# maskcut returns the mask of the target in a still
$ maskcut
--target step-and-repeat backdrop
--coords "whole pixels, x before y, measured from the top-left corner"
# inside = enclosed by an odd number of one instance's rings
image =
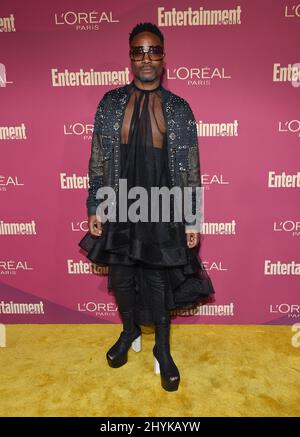
[[[300,4],[298,0],[144,1],[53,0],[46,2],[34,1],[2,0],[0,8],[0,141],[1,153],[0,178],[0,323],[116,323],[120,322],[114,298],[107,290],[107,269],[91,264],[77,244],[87,230],[86,202],[88,183],[88,165],[95,110],[105,91],[128,84],[133,79],[128,55],[129,33],[137,23],[149,21],[157,25],[165,35],[166,69],[163,85],[189,102],[197,122],[202,179],[205,190],[205,221],[199,254],[217,290],[213,300],[188,312],[178,312],[174,323],[254,324],[291,324],[300,320],[299,190],[300,186],[300,58],[299,53],[300,21]]]

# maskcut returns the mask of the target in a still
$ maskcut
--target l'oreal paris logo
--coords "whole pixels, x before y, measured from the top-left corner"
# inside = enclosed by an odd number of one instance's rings
[[[295,134],[300,137],[300,120],[294,119],[295,120],[280,121],[278,125],[278,131],[283,133],[288,132],[294,134]]]
[[[284,15],[285,17],[289,18],[293,18],[295,17],[300,18],[300,3],[296,5],[289,5],[285,6]]]
[[[284,314],[289,316],[287,317],[294,317],[292,318],[298,317],[296,318],[300,317],[300,305],[298,304],[292,304],[283,303],[279,304],[271,304],[270,307],[270,313],[277,314]]]
[[[76,30],[81,30],[85,31],[94,30],[99,30],[102,23],[110,23],[119,22],[119,19],[114,19],[112,11],[91,11],[89,12],[85,11],[79,12],[71,11],[54,13],[55,23],[57,25],[66,25],[75,27]]]
[[[279,221],[275,221],[273,224],[273,230],[276,232],[286,232],[291,234],[294,236],[300,236],[300,221],[292,220],[281,220]]]
[[[181,66],[176,68],[171,69],[167,69],[167,75],[168,79],[177,79],[181,80],[192,79],[211,79],[215,78],[224,79],[229,79],[232,77],[225,73],[225,67],[191,67]]]
[[[6,68],[4,64],[0,63],[0,87],[7,87],[5,86],[9,83],[14,83],[11,81],[7,81],[6,74]]]

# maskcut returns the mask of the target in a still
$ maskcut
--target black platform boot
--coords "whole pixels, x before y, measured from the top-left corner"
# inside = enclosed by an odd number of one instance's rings
[[[109,350],[106,355],[107,360],[110,367],[117,368],[122,366],[127,363],[128,357],[128,351],[131,345],[136,352],[140,351],[141,331],[140,327],[135,324],[134,320],[133,311],[129,311],[125,312],[120,312],[123,322],[123,329],[118,340]]]
[[[155,372],[160,373],[161,377],[161,384],[164,389],[168,391],[176,391],[178,388],[180,380],[180,375],[177,367],[170,353],[170,322],[169,320],[164,323],[155,325],[155,345],[153,349],[153,353],[155,358]]]

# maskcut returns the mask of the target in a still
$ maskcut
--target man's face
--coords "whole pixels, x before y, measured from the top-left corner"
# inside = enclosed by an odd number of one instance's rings
[[[131,43],[130,48],[139,47],[144,46],[146,51],[150,46],[154,47],[154,50],[151,61],[151,54],[145,53],[142,60],[131,60],[131,66],[133,75],[142,82],[152,82],[159,78],[163,74],[163,69],[164,59],[156,60],[154,58],[163,57],[155,53],[160,50],[164,51],[163,50],[162,42],[160,38],[156,35],[149,32],[142,32],[135,36]]]

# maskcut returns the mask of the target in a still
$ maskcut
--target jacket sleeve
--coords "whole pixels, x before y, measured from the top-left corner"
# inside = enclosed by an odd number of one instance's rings
[[[101,200],[96,199],[96,194],[98,189],[103,186],[103,159],[102,136],[102,129],[105,106],[107,96],[107,92],[103,97],[98,105],[95,116],[94,121],[94,126],[91,145],[91,152],[88,167],[89,184],[88,187],[88,196],[86,200],[86,205],[88,213],[88,216],[96,214],[96,210]]]
[[[201,181],[200,162],[197,129],[195,118],[193,113],[188,103],[187,104],[187,128],[188,154],[187,184],[188,187],[192,187],[192,213],[196,215],[196,219],[192,221],[188,222],[185,219],[185,230],[200,232],[202,228],[203,220],[203,204],[204,200],[203,195],[203,189]]]

